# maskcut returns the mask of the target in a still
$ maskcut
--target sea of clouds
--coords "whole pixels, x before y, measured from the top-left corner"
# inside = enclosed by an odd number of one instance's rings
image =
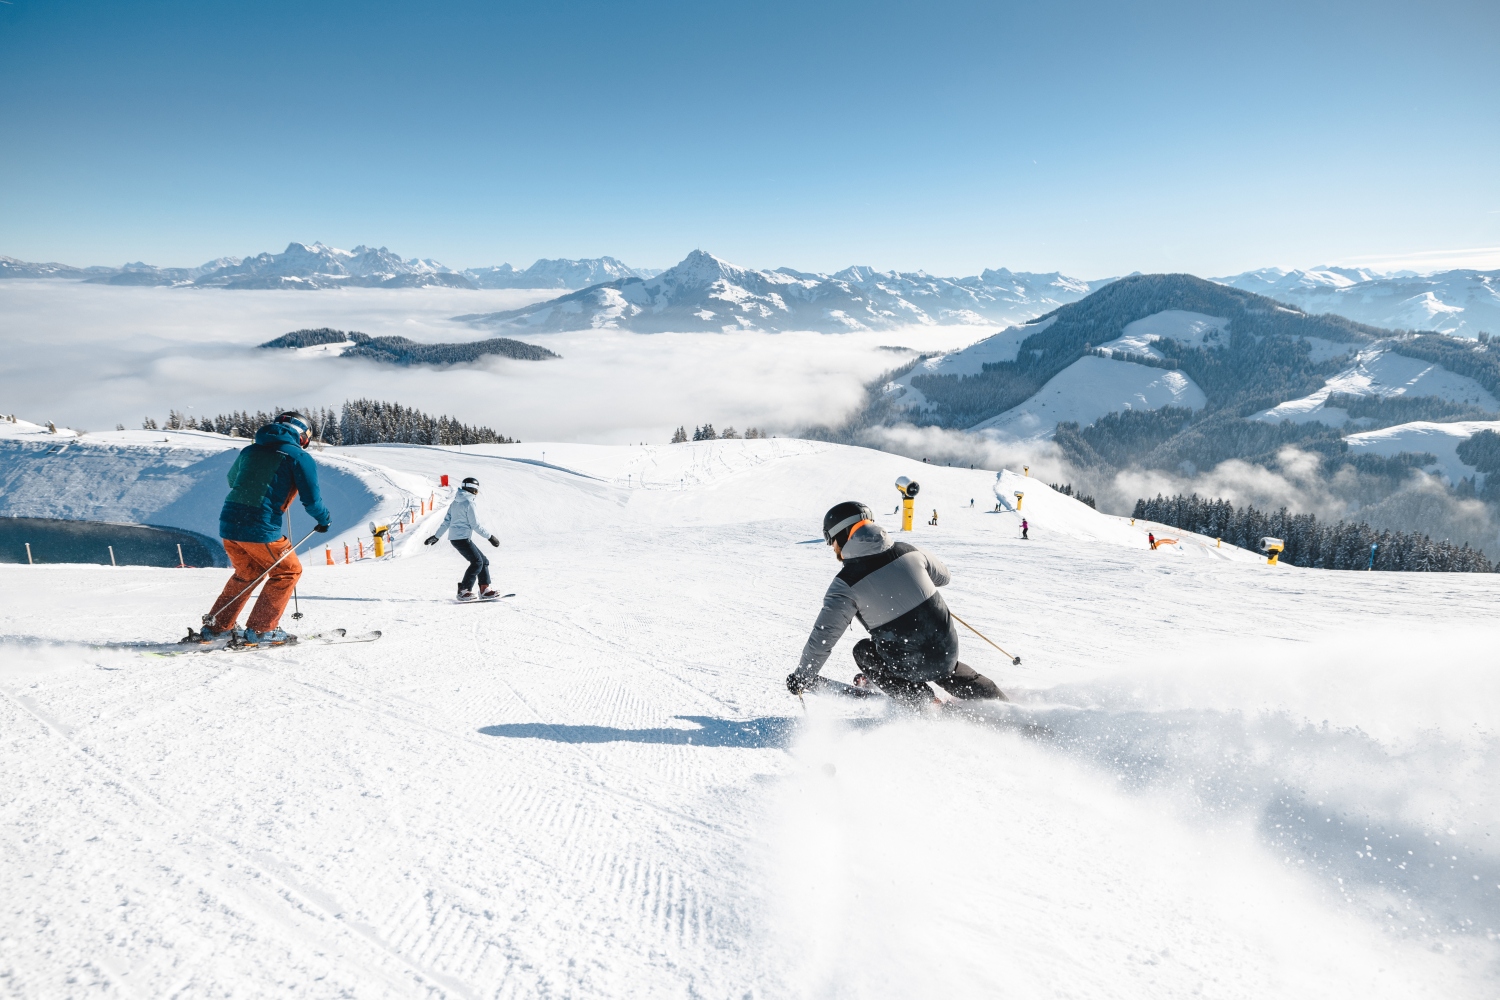
[[[146,415],[161,421],[169,408],[199,416],[280,406],[337,406],[348,398],[382,398],[483,425],[519,439],[615,443],[668,440],[678,425],[788,430],[811,425],[837,424],[863,404],[865,384],[911,356],[880,348],[897,345],[930,352],[963,347],[994,330],[968,327],[917,327],[905,331],[831,335],[811,333],[637,334],[608,329],[514,336],[561,354],[561,361],[531,362],[492,357],[471,366],[399,368],[367,361],[256,349],[256,345],[292,330],[325,326],[378,336],[397,335],[426,343],[484,340],[496,335],[452,320],[454,315],[509,309],[557,295],[556,290],[342,289],[315,292],[113,287],[61,281],[0,281],[0,335],[6,346],[6,364],[0,380],[0,411],[35,420],[94,430],[139,426]]]

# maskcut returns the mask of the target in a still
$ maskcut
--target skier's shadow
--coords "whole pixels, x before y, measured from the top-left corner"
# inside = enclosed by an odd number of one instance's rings
[[[676,718],[695,724],[698,728],[623,729],[596,725],[566,725],[542,723],[518,723],[487,726],[478,731],[484,735],[509,738],[539,739],[573,744],[623,742],[751,749],[782,749],[790,743],[798,722],[796,717],[767,717],[745,720],[732,720],[698,716],[677,716]]]

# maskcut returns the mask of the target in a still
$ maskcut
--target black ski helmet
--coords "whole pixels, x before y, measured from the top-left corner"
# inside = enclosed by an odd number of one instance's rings
[[[310,423],[304,416],[295,411],[287,411],[280,414],[276,417],[276,423],[284,423],[294,428],[298,431],[300,446],[305,447],[309,444],[312,436],[312,431]]]
[[[466,477],[462,482],[461,488],[475,495],[479,492],[479,481],[474,477]]]
[[[848,530],[861,521],[873,519],[873,514],[867,506],[857,501],[846,501],[838,504],[828,510],[823,519],[823,535],[826,544],[833,545],[836,541],[841,545],[846,541]]]

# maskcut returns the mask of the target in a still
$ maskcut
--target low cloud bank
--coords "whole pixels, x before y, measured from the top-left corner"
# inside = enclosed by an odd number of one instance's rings
[[[971,328],[917,327],[906,331],[831,335],[809,333],[643,334],[598,330],[515,336],[558,353],[562,360],[535,362],[492,357],[468,366],[400,368],[306,352],[258,350],[254,346],[298,328],[330,327],[427,343],[475,341],[493,335],[453,321],[455,314],[519,306],[551,292],[431,289],[344,289],[316,292],[191,290],[80,285],[72,282],[0,282],[0,333],[7,345],[7,367],[0,379],[0,410],[80,428],[138,427],[147,414],[160,420],[170,407],[195,416],[276,406],[334,405],[358,396],[391,400],[526,439],[596,442],[668,441],[677,425],[754,426],[784,433],[799,426],[838,424],[864,404],[864,387],[901,357],[879,347],[896,344],[927,352],[962,347],[988,332]]]

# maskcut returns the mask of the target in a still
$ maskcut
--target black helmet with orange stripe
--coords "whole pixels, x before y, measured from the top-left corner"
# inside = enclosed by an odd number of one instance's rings
[[[823,535],[826,544],[831,545],[837,543],[842,546],[846,541],[851,530],[862,521],[873,519],[873,514],[867,506],[857,501],[846,501],[838,504],[828,510],[823,519]]]

